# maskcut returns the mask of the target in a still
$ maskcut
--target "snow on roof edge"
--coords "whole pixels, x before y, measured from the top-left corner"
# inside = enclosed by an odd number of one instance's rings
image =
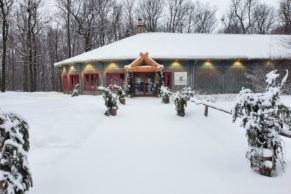
[[[287,52],[282,43],[278,44],[281,39],[291,38],[291,36],[285,35],[261,35],[255,34],[251,35],[231,34],[186,34],[164,33],[158,32],[156,33],[144,33],[135,35],[92,50],[62,61],[55,63],[54,66],[57,67],[79,63],[83,63],[113,61],[133,60],[137,58],[139,53],[143,51],[147,53],[149,49],[153,51],[149,53],[152,59],[159,60],[206,60],[245,59],[250,60],[254,59],[261,60],[291,59],[291,53]],[[252,52],[245,48],[240,49],[234,48],[235,51],[232,54],[232,50],[228,50],[227,46],[231,45],[233,46],[238,44],[234,40],[243,45],[245,41],[251,44],[250,48],[258,42],[257,50],[256,48],[257,53]],[[214,52],[208,52],[207,45],[223,43],[229,41],[225,47],[215,47]],[[170,49],[167,53],[167,45],[164,40],[169,40],[168,42],[172,41],[175,47],[181,47],[175,50],[179,52],[174,52]],[[189,50],[194,50],[203,45],[203,49],[197,51],[207,52],[205,53],[192,54]],[[108,55],[108,53],[117,53],[110,50],[116,50],[118,55]],[[147,43],[150,42],[150,44],[143,47],[142,45]],[[208,55],[208,53],[215,53],[212,55]],[[186,46],[182,43],[189,43]],[[239,52],[244,53],[242,56]],[[157,47],[162,49],[154,49]],[[143,49],[145,48],[150,48],[147,50]],[[263,50],[261,53],[258,51]]]

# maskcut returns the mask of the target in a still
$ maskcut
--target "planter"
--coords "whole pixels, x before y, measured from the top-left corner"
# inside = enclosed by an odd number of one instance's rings
[[[126,104],[126,102],[125,98],[119,98],[120,103],[124,105]]]
[[[110,109],[110,113],[112,116],[116,116],[117,114],[117,109],[118,108],[114,107]]]
[[[177,113],[178,116],[184,117],[185,115],[185,111],[183,110],[178,110]]]
[[[272,167],[272,157],[266,157],[254,156],[250,158],[251,164],[251,168],[253,169],[261,175],[271,177]]]
[[[0,193],[6,193],[7,191],[7,186],[8,186],[7,182],[3,180],[4,181],[0,181]]]
[[[170,101],[169,97],[163,97],[162,99],[162,103],[167,104],[171,103],[170,102]]]

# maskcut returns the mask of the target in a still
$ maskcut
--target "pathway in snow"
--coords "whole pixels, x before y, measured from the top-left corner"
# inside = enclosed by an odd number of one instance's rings
[[[14,95],[16,93],[9,93],[0,97],[0,107],[24,114],[31,125],[32,146],[31,161],[35,186],[30,193],[35,194],[78,194],[82,193],[91,194],[169,194],[208,193],[222,194],[243,193],[253,194],[262,193],[266,194],[271,193],[288,194],[291,190],[289,185],[291,174],[289,169],[282,175],[276,178],[261,177],[250,170],[248,161],[245,159],[246,139],[243,131],[239,129],[238,125],[231,124],[231,119],[228,115],[215,111],[210,111],[210,115],[207,119],[203,115],[203,108],[190,104],[185,118],[176,117],[174,105],[165,105],[160,103],[160,99],[152,98],[142,98],[128,99],[126,107],[121,105],[117,117],[104,117],[105,108],[101,97],[83,96],[75,98],[57,94]],[[285,144],[291,149],[290,141]],[[287,157],[287,164],[290,164],[290,157]]]

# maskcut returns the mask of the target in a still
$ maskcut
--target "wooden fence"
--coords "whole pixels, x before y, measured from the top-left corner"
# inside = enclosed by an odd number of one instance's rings
[[[203,105],[205,107],[204,112],[204,116],[207,117],[208,117],[209,109],[210,108],[218,111],[223,112],[227,114],[232,115],[232,112],[227,110],[220,107],[215,106],[207,102],[203,101],[197,101],[191,100],[191,102],[195,103],[197,105]],[[289,138],[291,138],[291,131],[281,131],[278,133],[282,136]],[[291,112],[291,109],[290,110]]]

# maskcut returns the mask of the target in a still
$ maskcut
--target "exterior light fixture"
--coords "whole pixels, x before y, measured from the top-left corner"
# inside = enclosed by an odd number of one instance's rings
[[[96,70],[92,64],[86,64],[85,69],[84,67],[84,72],[96,71],[94,70]]]
[[[182,64],[177,60],[176,59],[173,63],[172,61],[170,68],[181,69],[182,68]]]
[[[266,61],[265,66],[265,67],[270,68],[274,68],[274,63],[273,62],[269,60],[270,61]]]
[[[244,68],[244,66],[242,62],[238,60],[234,62],[232,66],[232,67],[239,68]]]
[[[117,64],[113,62],[111,62],[107,67],[106,69],[109,70],[115,69],[119,69],[119,68],[118,64]]]
[[[203,63],[202,67],[205,68],[214,68],[214,67],[213,63],[209,60],[207,60],[207,61]]]
[[[66,74],[66,67],[63,67],[61,72],[63,73],[61,74]]]
[[[69,69],[69,73],[75,72],[76,70],[74,65],[71,65]]]

